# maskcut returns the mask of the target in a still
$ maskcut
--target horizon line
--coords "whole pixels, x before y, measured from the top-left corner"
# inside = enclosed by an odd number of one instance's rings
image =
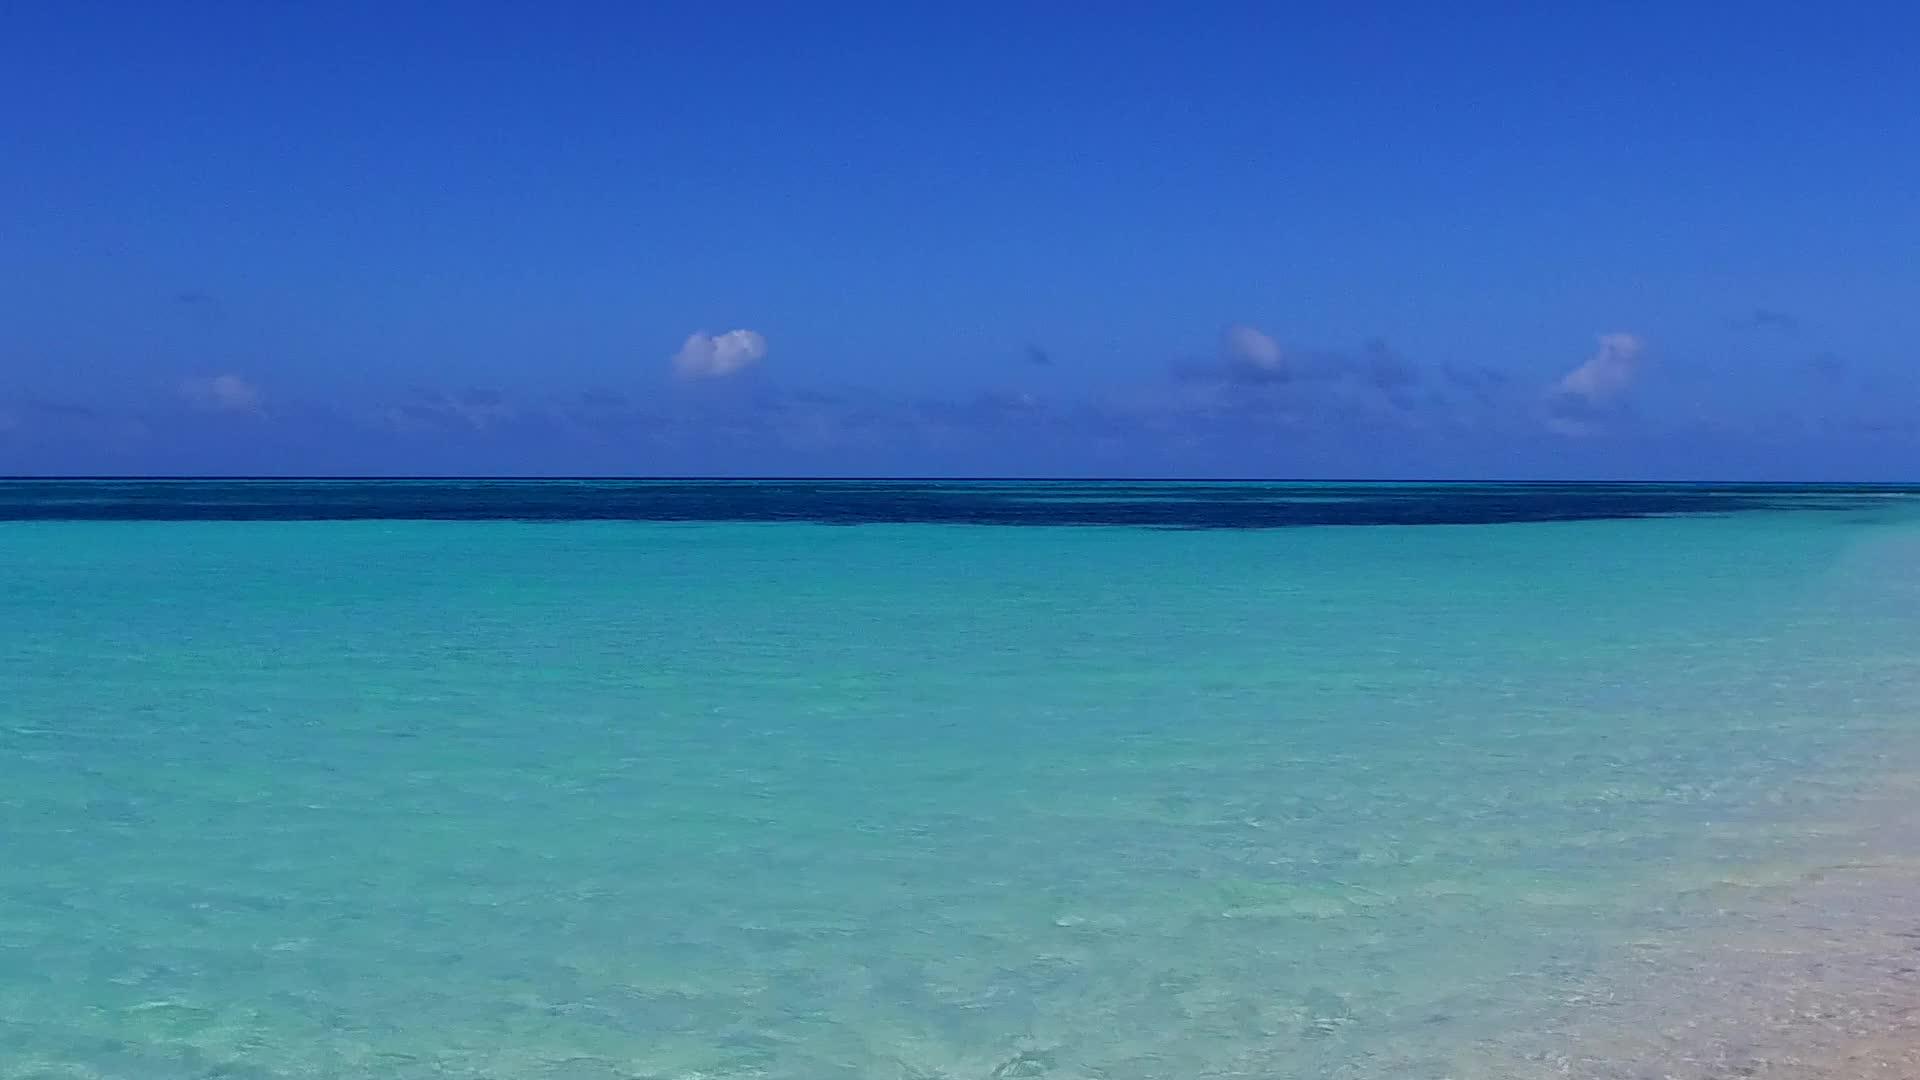
[[[1744,480],[1724,478],[1523,478],[1241,477],[1223,476],[915,475],[852,474],[789,475],[767,474],[561,474],[543,475],[475,474],[0,474],[0,483],[69,482],[368,482],[599,482],[764,483],[768,482],[999,483],[1164,483],[1490,485],[1518,485],[1656,486],[1663,485],[1785,487],[1920,487],[1920,480]]]

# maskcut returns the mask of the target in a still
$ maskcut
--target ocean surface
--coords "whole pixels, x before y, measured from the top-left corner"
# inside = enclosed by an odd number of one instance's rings
[[[0,482],[0,1078],[918,1079],[1518,1077],[1637,1018],[1692,1007],[1677,960],[1837,867],[1895,864],[1920,746],[1920,491],[1891,488],[823,482]]]

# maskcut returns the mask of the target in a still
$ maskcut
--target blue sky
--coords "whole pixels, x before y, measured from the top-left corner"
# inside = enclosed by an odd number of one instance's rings
[[[1920,110],[1919,17],[1898,5],[1704,5],[1115,5],[1091,19],[1060,5],[831,5],[35,3],[0,14],[0,373],[0,473],[917,474],[1920,479]]]

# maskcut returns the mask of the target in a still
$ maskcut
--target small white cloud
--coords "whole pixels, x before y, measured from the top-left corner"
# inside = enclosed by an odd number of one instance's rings
[[[257,415],[262,412],[263,396],[256,386],[237,375],[228,373],[210,377],[190,379],[182,384],[181,393],[185,398],[199,407],[216,411]]]
[[[1643,340],[1631,333],[1617,332],[1599,336],[1599,349],[1590,359],[1565,375],[1557,385],[1557,393],[1579,398],[1590,404],[1600,404],[1616,399],[1630,387],[1637,375],[1644,348]]]
[[[758,362],[767,354],[766,338],[754,330],[736,329],[716,336],[701,332],[691,334],[672,360],[676,372],[684,378],[695,379],[723,378],[737,374]]]
[[[1242,324],[1229,327],[1223,336],[1223,348],[1228,358],[1236,364],[1261,372],[1277,374],[1284,370],[1286,358],[1278,342],[1268,335],[1252,326]]]

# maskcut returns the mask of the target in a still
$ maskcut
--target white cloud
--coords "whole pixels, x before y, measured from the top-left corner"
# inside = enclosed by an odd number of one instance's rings
[[[1286,359],[1278,342],[1268,335],[1252,326],[1242,324],[1229,327],[1223,335],[1223,348],[1229,359],[1236,364],[1261,372],[1277,375],[1284,370]]]
[[[722,334],[710,335],[704,332],[697,332],[689,336],[681,348],[672,358],[673,367],[682,377],[691,379],[722,378],[737,374],[761,360],[767,353],[766,338],[758,332],[745,329],[736,329]]]
[[[1557,385],[1557,393],[1578,398],[1590,404],[1600,404],[1616,399],[1630,387],[1637,375],[1644,348],[1643,340],[1631,333],[1615,332],[1600,336],[1598,349],[1591,358],[1565,375]]]
[[[190,379],[181,385],[181,394],[199,407],[217,411],[258,415],[262,412],[263,395],[255,385],[237,375],[229,373],[210,377]]]

